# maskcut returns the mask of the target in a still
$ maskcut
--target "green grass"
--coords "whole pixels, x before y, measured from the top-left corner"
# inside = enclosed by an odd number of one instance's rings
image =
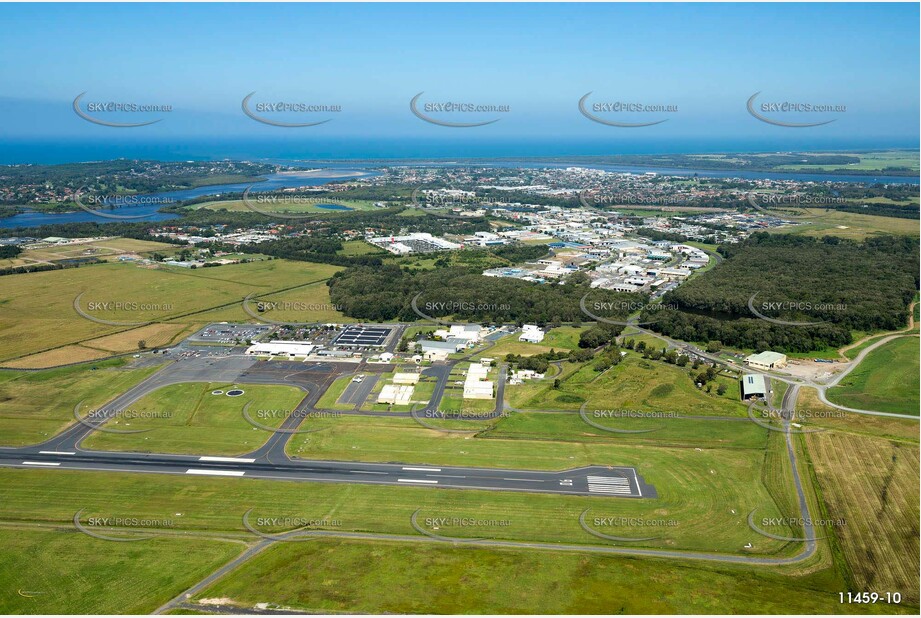
[[[265,296],[284,289],[325,280],[340,268],[328,265],[280,260],[264,261],[193,270],[169,267],[149,269],[129,264],[101,264],[66,270],[34,273],[5,277],[0,293],[0,361],[132,329],[130,325],[105,325],[83,318],[73,308],[74,299],[82,292],[81,309],[93,317],[118,322],[149,322],[204,323],[218,318],[251,321],[251,317],[242,309],[242,299],[250,294]],[[328,302],[328,290],[322,285],[291,291],[293,299],[309,303]],[[93,308],[93,303],[109,303],[122,302],[121,308],[110,310]],[[307,314],[300,312],[296,317],[302,318]],[[331,310],[328,315],[342,315]],[[204,310],[225,307],[219,311]]]
[[[837,404],[853,408],[915,415],[919,415],[919,343],[917,337],[901,337],[883,345],[869,353],[860,364],[835,387],[827,391],[828,399]]]
[[[149,367],[142,369],[130,369],[132,363],[123,358],[63,368],[37,371],[22,371],[0,370],[0,446],[20,446],[44,441],[74,422],[73,409],[79,403],[85,400],[85,409],[100,407],[120,392],[125,392],[156,371],[160,367]]]
[[[0,578],[5,592],[0,597],[0,611],[4,614],[148,614],[238,555],[245,548],[236,543],[191,538],[157,539],[125,543],[100,540],[78,533],[72,529],[0,529],[0,542],[4,550],[0,565]]]
[[[918,219],[911,219],[879,216],[821,209],[799,208],[805,217],[812,216],[815,220],[807,220],[808,223],[772,228],[769,232],[797,235],[805,235],[819,237],[830,235],[861,241],[868,237],[889,234],[919,236]]]
[[[751,614],[884,612],[893,610],[878,606],[841,606],[834,586],[844,586],[842,581],[826,582],[815,576],[784,577],[748,567],[731,567],[643,560],[470,547],[432,546],[414,547],[388,542],[324,541],[303,544],[292,543],[270,549],[198,595],[195,599],[230,598],[243,609],[261,602],[318,613],[463,614],[687,614],[732,613]]]
[[[419,523],[432,530],[427,518],[456,517],[509,521],[507,526],[453,527],[448,536],[573,543],[592,545],[601,542],[580,528],[579,514],[589,508],[591,517],[621,517],[675,521],[658,539],[639,541],[635,545],[691,551],[712,551],[731,554],[790,555],[798,550],[794,545],[762,538],[746,527],[747,511],[756,507],[760,516],[781,516],[761,479],[762,454],[751,450],[707,450],[682,454],[682,448],[666,453],[653,449],[639,471],[660,492],[657,499],[622,499],[594,496],[466,490],[441,490],[423,487],[294,482],[240,478],[232,479],[122,473],[103,474],[60,470],[0,470],[3,486],[0,519],[21,524],[43,523],[70,527],[74,513],[84,508],[83,522],[94,516],[170,520],[169,534],[211,533],[236,538],[255,538],[243,528],[242,515],[252,507],[251,523],[266,532],[280,532],[297,526],[282,522],[296,518],[325,522],[313,527],[330,531],[417,535],[410,524],[410,514],[421,508]],[[644,537],[631,526],[609,526],[609,530],[624,531],[624,536]],[[258,524],[260,519],[279,518],[279,525]],[[625,457],[636,458],[641,452],[628,446]],[[156,529],[144,528],[145,534],[156,534]],[[747,550],[742,547],[749,542],[755,546]]]
[[[309,198],[313,200],[320,199],[322,202],[306,202],[307,198],[302,196],[298,197],[292,196],[289,202],[279,201],[275,203],[268,201],[259,201],[254,197],[249,198],[252,205],[260,211],[275,213],[320,213],[333,214],[346,211],[320,208],[319,204],[333,204],[347,206],[351,211],[362,210],[373,210],[375,201],[366,200],[341,200],[331,196],[322,198]],[[203,209],[219,211],[224,210],[231,212],[254,212],[241,200],[216,200],[195,205],[194,210]],[[304,200],[305,203],[298,203],[297,200]]]
[[[104,427],[119,431],[149,429],[145,433],[123,434],[95,432],[83,443],[89,448],[100,450],[118,450],[163,453],[214,455],[237,455],[255,450],[269,438],[270,432],[256,428],[243,417],[242,411],[247,402],[252,402],[248,410],[250,418],[263,425],[277,428],[306,395],[304,391],[291,386],[247,385],[240,386],[246,393],[238,397],[210,394],[215,390],[226,391],[236,386],[228,383],[185,383],[161,387],[130,406],[123,416],[109,421]]]
[[[682,368],[659,361],[643,360],[637,352],[629,351],[620,364],[599,375],[589,364],[577,368],[566,362],[560,389],[554,389],[552,380],[530,381],[518,386],[507,386],[506,398],[513,407],[523,409],[578,409],[584,402],[596,409],[627,409],[654,412],[671,412],[683,415],[718,415],[743,416],[746,408],[738,401],[738,388],[735,380],[721,376],[716,381],[727,386],[724,396],[717,395],[715,385],[710,393],[698,389],[688,374],[693,371],[690,366]]]

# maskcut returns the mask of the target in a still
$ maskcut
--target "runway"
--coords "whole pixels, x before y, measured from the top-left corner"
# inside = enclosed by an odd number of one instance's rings
[[[265,458],[168,455],[75,450],[71,451],[50,450],[42,447],[0,450],[0,467],[163,474],[359,484],[525,492],[625,498],[657,498],[654,487],[647,484],[634,468],[593,466],[557,472],[469,467],[452,467],[403,464],[305,460],[269,461]]]

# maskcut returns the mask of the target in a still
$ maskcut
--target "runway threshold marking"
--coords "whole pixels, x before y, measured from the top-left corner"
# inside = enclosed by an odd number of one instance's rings
[[[22,465],[48,466],[58,466],[61,464],[57,462],[42,462],[26,461],[22,461]]]
[[[237,458],[229,457],[207,456],[199,457],[199,461],[219,462],[240,463],[252,463],[256,460],[252,458]]]
[[[75,452],[55,451],[46,451],[42,450],[44,451],[39,451],[39,454],[61,455],[73,455],[77,454]]]
[[[200,475],[225,476],[230,476],[237,477],[245,475],[245,471],[220,471],[196,469],[188,469],[185,474]]]
[[[436,480],[412,479],[398,479],[398,482],[411,483],[437,484],[439,482]]]
[[[417,471],[436,472],[440,472],[442,468],[422,467],[408,467],[404,466],[401,470],[408,471]]]

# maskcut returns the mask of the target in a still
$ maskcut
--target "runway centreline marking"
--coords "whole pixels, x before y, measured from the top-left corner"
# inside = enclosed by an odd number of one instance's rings
[[[220,471],[196,469],[188,469],[185,474],[200,475],[225,476],[230,476],[237,477],[245,475],[245,471]]]
[[[47,451],[41,450],[43,451],[39,451],[39,454],[62,455],[73,455],[77,454],[75,452],[63,451]]]
[[[354,470],[350,470],[349,472],[351,473],[364,474],[387,475],[389,473],[385,472],[374,471]]]
[[[27,461],[23,461],[21,465],[25,465],[48,466],[59,466],[61,463],[49,462],[41,462]]]
[[[533,479],[511,478],[503,478],[502,480],[508,481],[525,482],[546,482],[542,479]]]
[[[229,457],[207,456],[203,456],[199,458],[199,461],[219,462],[242,463],[254,463],[256,460],[252,458],[237,458]]]
[[[440,472],[442,468],[422,467],[410,467],[405,466],[401,469],[407,471],[417,471],[436,472]]]
[[[439,482],[436,480],[412,479],[398,479],[398,482],[411,483],[437,484]]]

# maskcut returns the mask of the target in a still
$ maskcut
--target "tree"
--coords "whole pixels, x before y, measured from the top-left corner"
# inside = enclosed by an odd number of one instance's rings
[[[146,340],[139,340],[137,344],[138,345],[138,349],[143,350],[147,348]]]
[[[725,384],[721,383],[718,386],[717,390],[717,394],[721,396],[725,394],[727,390]]]

